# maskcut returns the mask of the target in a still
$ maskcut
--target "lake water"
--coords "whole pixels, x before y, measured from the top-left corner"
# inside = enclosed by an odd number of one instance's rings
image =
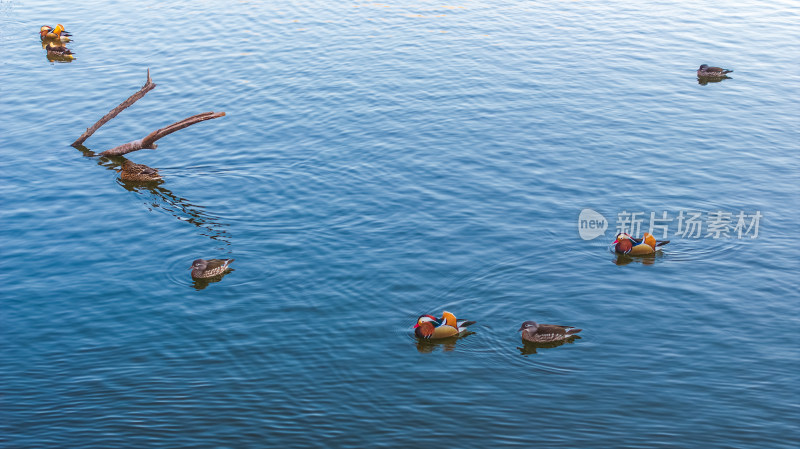
[[[307,1],[46,2],[2,0],[0,4],[0,107],[2,269],[0,446],[9,448],[208,447],[657,447],[796,448],[800,443],[800,327],[797,237],[800,214],[800,105],[800,3],[796,1],[563,1],[361,2]],[[160,139],[158,149],[128,153],[128,159],[159,169],[165,182],[155,186],[131,185],[118,180],[119,160],[91,156],[193,114],[213,110],[228,114]],[[653,258],[616,257],[609,249],[617,227],[634,211],[648,229],[651,214],[668,213],[670,243]],[[465,338],[441,343],[417,342],[411,331],[418,315],[446,311],[477,322]],[[580,326],[582,338],[558,347],[524,347],[516,330],[524,320]],[[158,87],[98,131],[82,151],[69,146],[87,127],[142,86],[148,67]],[[73,63],[49,62],[38,40],[39,26],[58,22],[73,34]],[[193,282],[187,268],[199,258],[234,258],[233,271],[217,282]],[[583,209],[596,210],[609,228],[598,239],[582,240],[577,219]],[[702,62],[734,69],[728,80],[700,84],[694,73]],[[717,210],[731,220],[717,239],[709,228]],[[697,236],[678,223],[694,211],[702,222]],[[740,213],[748,227],[736,229]]]

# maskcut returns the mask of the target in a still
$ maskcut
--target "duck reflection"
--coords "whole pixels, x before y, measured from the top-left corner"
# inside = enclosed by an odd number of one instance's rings
[[[456,344],[459,340],[463,339],[476,332],[466,331],[456,336],[432,340],[420,338],[415,338],[417,350],[421,353],[431,353],[438,348],[441,347],[442,351],[447,352],[455,351]]]
[[[540,349],[555,348],[567,344],[573,344],[577,340],[581,339],[581,336],[577,335],[576,335],[564,340],[549,342],[537,342],[535,343],[522,339],[523,347],[517,347],[518,350],[520,350],[521,355],[526,355],[537,354],[537,350]]]
[[[232,273],[236,269],[230,268],[223,273],[213,277],[209,278],[192,278],[193,282],[192,286],[198,291],[202,290],[206,288],[213,283],[220,282],[224,277],[230,273]]]
[[[621,266],[629,264],[632,262],[636,262],[645,265],[654,265],[657,258],[663,257],[663,252],[659,250],[654,253],[650,254],[635,256],[624,254],[620,254],[616,253],[614,259],[612,260],[616,265]]]
[[[203,207],[193,204],[188,200],[175,194],[170,190],[162,186],[164,182],[158,170],[142,164],[136,164],[122,156],[100,157],[95,152],[82,145],[75,147],[83,153],[84,157],[97,157],[97,164],[106,168],[120,173],[118,182],[124,189],[141,194],[151,194],[154,200],[148,204],[153,208],[158,208],[166,211],[181,221],[190,223],[195,226],[205,230],[203,234],[216,241],[224,242],[225,246],[230,245],[226,224],[219,222],[219,218],[212,216],[205,212]]]
[[[700,85],[704,86],[708,84],[709,83],[717,83],[721,82],[726,79],[731,79],[733,78],[726,75],[721,75],[723,76],[713,77],[708,77],[698,76],[697,80]]]

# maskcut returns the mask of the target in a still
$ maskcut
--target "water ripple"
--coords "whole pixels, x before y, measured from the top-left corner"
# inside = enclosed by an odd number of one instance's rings
[[[3,419],[4,444],[15,447],[161,447],[190,446],[395,447],[405,441],[476,446],[545,444],[602,448],[620,446],[794,447],[797,409],[788,392],[797,384],[797,345],[785,335],[767,339],[746,329],[796,328],[797,262],[792,246],[797,222],[796,93],[796,2],[663,2],[646,4],[555,1],[431,3],[240,2],[85,2],[67,5],[17,0],[0,2],[3,96],[2,245]],[[610,251],[611,234],[586,242],[575,232],[577,214],[585,207],[612,218],[624,210],[762,211],[764,218],[758,239],[676,238],[653,258],[622,260]],[[91,123],[142,86],[148,67],[158,87],[86,141],[98,153],[197,112],[225,110],[227,117],[182,130],[159,141],[159,150],[130,153],[130,159],[160,169],[165,180],[149,187],[117,181],[119,163],[67,146]],[[452,341],[419,342],[411,329],[418,315],[445,311],[476,321],[469,335]],[[581,338],[553,348],[523,346],[517,328],[530,320],[582,327]],[[66,65],[48,62],[37,35],[38,26],[61,21],[73,34],[76,60]],[[193,282],[187,268],[197,258],[234,258],[233,271],[215,282]],[[699,84],[694,72],[701,63],[731,67],[735,76],[717,83]]]

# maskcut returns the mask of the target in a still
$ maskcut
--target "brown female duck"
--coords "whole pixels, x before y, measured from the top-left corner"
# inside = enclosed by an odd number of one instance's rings
[[[213,278],[226,272],[234,259],[213,259],[207,260],[201,259],[197,259],[193,261],[192,265],[189,269],[191,270],[191,276],[196,279],[200,279]]]
[[[534,321],[525,321],[518,331],[522,331],[522,339],[527,342],[536,343],[545,343],[566,340],[583,330],[568,326],[544,324],[539,324]]]
[[[73,52],[66,47],[62,45],[54,45],[49,43],[44,47],[47,52],[48,56],[64,57],[68,57],[72,58]]]
[[[702,64],[697,71],[697,76],[700,78],[714,78],[725,77],[727,73],[733,72],[733,70],[724,69],[719,67],[711,67],[706,64]]]
[[[157,181],[162,179],[158,172],[158,170],[142,164],[137,164],[127,159],[123,164],[120,170],[120,179],[126,181],[150,182]]]

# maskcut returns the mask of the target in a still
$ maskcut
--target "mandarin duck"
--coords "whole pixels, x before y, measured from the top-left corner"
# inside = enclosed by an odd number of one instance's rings
[[[724,69],[719,67],[710,67],[706,64],[702,64],[697,71],[697,76],[701,78],[708,78],[725,77],[727,73],[733,72],[733,70]]]
[[[158,170],[142,164],[137,164],[127,159],[123,164],[120,170],[120,179],[126,181],[132,181],[149,182],[158,181],[162,179],[158,172]]]
[[[40,38],[42,41],[46,41],[50,40],[55,41],[59,41],[63,43],[69,42],[71,34],[69,32],[65,31],[63,25],[58,24],[55,28],[45,25],[40,28]]]
[[[450,312],[444,311],[441,318],[438,319],[431,315],[421,315],[418,319],[414,327],[415,337],[427,339],[439,339],[457,336],[466,330],[467,326],[469,326],[476,322],[462,319],[458,319]]]
[[[201,279],[213,278],[226,272],[229,268],[229,264],[235,260],[233,259],[211,259],[209,260],[199,259],[194,260],[190,268],[192,278]]]
[[[651,254],[655,252],[656,248],[668,244],[669,240],[658,241],[649,233],[644,233],[643,239],[637,239],[632,237],[626,233],[621,233],[616,236],[616,240],[612,243],[615,244],[615,252],[620,254],[635,255],[640,255]]]
[[[545,343],[556,342],[566,340],[574,336],[583,330],[571,326],[567,326],[544,324],[539,324],[535,321],[524,321],[518,331],[522,332],[521,337],[525,342],[536,343]]]
[[[67,47],[60,45],[55,46],[49,43],[44,47],[47,52],[48,56],[67,57],[72,58],[74,57],[72,51],[67,48]]]

